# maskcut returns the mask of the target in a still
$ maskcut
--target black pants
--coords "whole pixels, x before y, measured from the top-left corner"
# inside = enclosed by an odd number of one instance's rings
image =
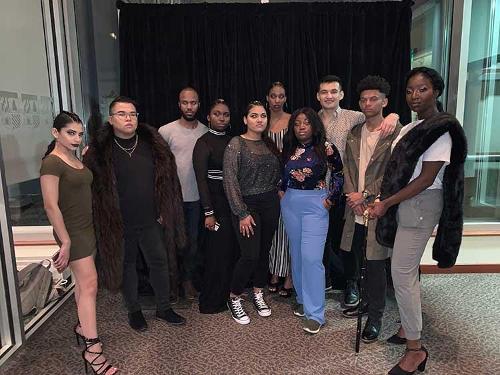
[[[279,198],[276,191],[273,191],[255,195],[243,197],[245,203],[256,224],[253,228],[255,234],[248,237],[242,236],[239,230],[239,218],[233,215],[233,225],[240,248],[240,256],[234,267],[231,285],[231,292],[237,295],[241,294],[249,281],[253,280],[253,287],[262,288],[266,285],[268,272],[269,253],[273,237],[277,228],[280,211],[280,207]]]
[[[329,227],[323,257],[323,263],[325,267],[325,278],[327,285],[332,284],[335,289],[344,289],[346,280],[344,273],[344,263],[347,261],[343,259],[345,252],[340,250],[340,246],[343,230],[345,220],[344,219],[345,204],[346,204],[345,196],[342,196],[338,205],[334,206],[330,211],[329,218]]]
[[[368,316],[371,321],[380,323],[385,307],[385,300],[387,284],[386,273],[386,259],[381,260],[367,260],[367,265],[365,281],[363,285],[363,300],[369,304]],[[364,226],[356,222],[352,244],[350,252],[345,252],[346,256],[351,258],[351,261],[345,264],[346,277],[350,280],[357,281],[360,277],[360,270],[363,257],[362,250],[364,243]]]
[[[170,308],[169,297],[169,275],[167,255],[165,245],[163,229],[160,224],[156,224],[144,228],[132,229],[127,229],[124,234],[123,284],[122,291],[127,310],[131,313],[141,310],[141,307],[138,301],[138,280],[136,263],[141,252],[149,270],[149,280],[154,291],[158,311],[165,310]]]
[[[203,281],[199,298],[199,309],[201,313],[209,314],[216,313],[227,310],[226,302],[229,296],[230,290],[230,285],[233,273],[233,268],[236,260],[239,255],[239,249],[232,223],[232,219],[229,212],[229,216],[217,216],[217,222],[221,225],[217,231],[206,231],[204,251],[204,266]]]

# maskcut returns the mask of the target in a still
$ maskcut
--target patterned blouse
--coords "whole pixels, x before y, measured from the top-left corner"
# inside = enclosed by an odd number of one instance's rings
[[[344,181],[343,172],[343,167],[340,155],[337,149],[334,145],[327,144],[327,163],[321,160],[316,154],[312,143],[307,145],[299,145],[286,162],[283,173],[281,184],[281,190],[284,191],[288,188],[303,190],[309,190],[326,189],[326,175],[329,168],[331,173],[328,198],[332,203],[337,204],[341,195]]]

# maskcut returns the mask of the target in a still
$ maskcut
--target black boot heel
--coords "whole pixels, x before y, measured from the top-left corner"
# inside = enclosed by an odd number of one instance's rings
[[[401,368],[398,364],[391,369],[388,374],[389,375],[410,375],[414,374],[417,370],[421,372],[425,371],[427,360],[429,356],[428,352],[424,346],[420,346],[422,347],[417,349],[412,349],[406,348],[406,352],[413,351],[413,352],[417,352],[421,351],[425,352],[425,357],[423,361],[419,364],[416,370],[412,371],[406,371]]]

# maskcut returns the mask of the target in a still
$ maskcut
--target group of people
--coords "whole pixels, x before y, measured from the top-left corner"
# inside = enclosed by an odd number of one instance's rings
[[[402,326],[389,342],[408,346],[402,359],[389,374],[408,374],[425,369],[428,353],[420,341],[422,324],[418,268],[422,254],[435,226],[439,223],[433,254],[443,267],[453,263],[461,243],[461,209],[455,204],[463,199],[463,167],[467,145],[460,125],[453,116],[442,112],[438,99],[445,86],[437,71],[425,67],[413,69],[406,78],[406,100],[419,119],[402,128],[397,114],[382,115],[390,93],[390,84],[380,76],[366,76],[358,85],[360,112],[343,109],[339,104],[344,94],[341,78],[327,75],[320,80],[317,91],[320,112],[307,107],[286,113],[286,89],[282,82],[273,83],[266,94],[266,104],[256,101],[249,103],[244,115],[245,133],[232,137],[227,133],[232,115],[227,101],[218,98],[209,107],[206,126],[196,118],[200,103],[196,89],[186,86],[179,94],[180,119],[156,129],[139,122],[136,102],[120,96],[110,104],[108,121],[91,141],[82,161],[75,156],[83,137],[83,124],[76,114],[64,111],[55,118],[52,131],[54,138],[41,164],[41,184],[46,211],[60,249],[54,264],[60,271],[69,265],[74,273],[78,321],[74,328],[78,343],[84,340],[83,362],[97,374],[111,375],[119,371],[104,357],[96,326],[97,278],[109,290],[122,290],[131,328],[142,332],[148,328],[138,300],[138,262],[144,265],[157,302],[156,317],[170,324],[182,325],[187,321],[171,308],[180,286],[187,299],[199,299],[199,312],[210,314],[228,310],[238,324],[251,323],[244,301],[246,290],[259,317],[268,317],[272,311],[263,290],[290,298],[294,289],[297,297],[292,312],[303,319],[303,329],[310,334],[318,333],[325,322],[325,290],[330,287],[327,273],[334,277],[333,258],[341,259],[346,278],[343,315],[347,317],[369,314],[361,338],[366,342],[374,342],[379,336],[385,304],[386,280],[386,260],[391,256],[391,270]],[[203,242],[203,272],[199,298],[195,282],[199,245]],[[359,305],[360,264],[367,258],[363,299],[367,303]],[[199,241],[200,227],[206,228],[203,241]],[[365,250],[365,223],[370,220]]]

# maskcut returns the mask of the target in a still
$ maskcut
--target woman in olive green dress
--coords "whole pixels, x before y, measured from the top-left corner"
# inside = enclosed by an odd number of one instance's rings
[[[69,265],[75,279],[75,296],[79,321],[74,329],[78,344],[81,338],[85,343],[85,348],[82,354],[86,371],[89,364],[94,374],[107,375],[116,374],[118,369],[110,365],[102,353],[102,346],[97,334],[96,315],[97,274],[93,257],[96,249],[96,240],[93,226],[92,213],[91,186],[93,177],[91,172],[76,156],[75,152],[80,145],[84,132],[83,126],[79,117],[74,113],[63,111],[55,119],[53,124],[52,133],[55,139],[49,146],[47,152],[43,158],[40,173],[40,180],[45,210],[48,218],[53,227],[54,236],[60,248],[54,259],[54,265],[60,273]]]

